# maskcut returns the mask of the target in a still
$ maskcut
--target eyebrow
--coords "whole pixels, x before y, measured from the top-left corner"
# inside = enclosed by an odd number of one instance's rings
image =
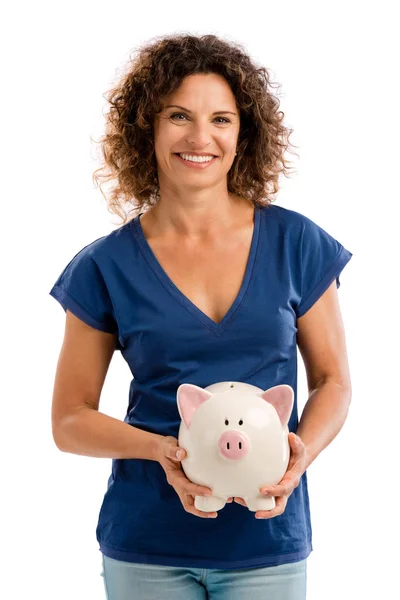
[[[179,108],[189,113],[193,113],[190,110],[179,105],[168,105],[164,107],[165,109],[174,107]],[[231,114],[236,116],[238,114],[230,111],[217,111],[213,113],[213,115],[220,114]]]

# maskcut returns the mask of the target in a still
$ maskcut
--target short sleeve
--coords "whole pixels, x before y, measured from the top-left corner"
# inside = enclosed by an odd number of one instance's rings
[[[348,250],[334,238],[323,229],[307,217],[303,217],[303,224],[301,246],[301,298],[296,310],[296,315],[298,318],[305,314],[336,279],[337,288],[341,287],[339,276],[345,266],[352,257],[352,253]]]
[[[100,269],[94,257],[94,241],[77,253],[60,274],[49,293],[54,298],[60,303],[64,310],[70,310],[73,314],[92,327],[108,333],[119,333],[110,296]]]

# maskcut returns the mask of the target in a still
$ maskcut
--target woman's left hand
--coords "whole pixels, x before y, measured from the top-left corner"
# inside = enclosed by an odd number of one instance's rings
[[[274,509],[255,512],[255,518],[272,518],[282,514],[286,507],[288,499],[295,488],[299,485],[301,477],[306,469],[306,448],[299,436],[290,431],[288,438],[290,449],[290,457],[288,467],[284,476],[280,482],[273,486],[262,486],[259,491],[263,494],[275,497],[276,505]],[[234,501],[246,507],[247,505],[243,498],[235,497]],[[228,502],[232,501],[231,497]]]

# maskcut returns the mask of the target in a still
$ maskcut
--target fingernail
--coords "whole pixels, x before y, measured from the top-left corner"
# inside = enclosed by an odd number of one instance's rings
[[[183,452],[180,450],[179,449],[176,453],[176,458],[181,459],[183,455]]]
[[[262,494],[264,495],[268,495],[269,493],[269,491],[267,490],[262,490]]]

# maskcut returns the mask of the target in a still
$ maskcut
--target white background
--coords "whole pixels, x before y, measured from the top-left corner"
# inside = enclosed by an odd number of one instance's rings
[[[399,406],[399,251],[398,247],[399,149],[398,33],[393,2],[243,2],[159,3],[85,1],[20,3],[8,8],[2,34],[2,275],[3,391],[2,395],[1,596],[10,600],[35,597],[68,600],[104,599],[101,558],[94,532],[112,461],[61,453],[53,442],[50,417],[54,376],[64,331],[65,313],[48,292],[61,271],[79,249],[118,226],[118,217],[108,214],[100,189],[95,189],[91,177],[98,165],[95,145],[89,140],[103,133],[104,115],[108,108],[104,96],[134,49],[154,36],[182,32],[197,34],[214,33],[243,44],[254,60],[269,68],[273,79],[281,84],[281,106],[301,159],[289,154],[298,174],[283,180],[276,204],[302,212],[324,228],[354,254],[342,273],[339,297],[344,320],[354,396],[347,422],[338,436],[308,469],[314,549],[308,560],[308,600],[368,598],[394,598],[398,589],[399,535],[397,441]],[[118,351],[113,358],[101,396],[100,411],[123,420],[127,406],[130,371]],[[299,354],[299,411],[307,400],[306,374]]]

